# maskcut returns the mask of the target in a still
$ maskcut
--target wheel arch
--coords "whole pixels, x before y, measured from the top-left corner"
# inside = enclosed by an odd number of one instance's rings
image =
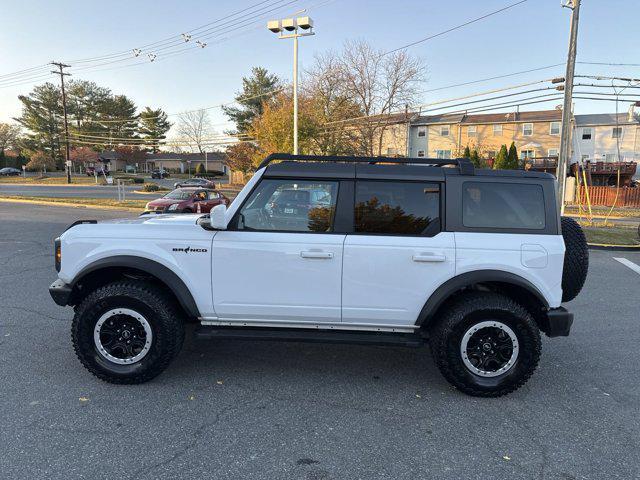
[[[71,283],[72,293],[69,302],[70,306],[77,304],[84,295],[84,291],[90,291],[97,287],[122,277],[143,278],[148,278],[162,285],[169,290],[187,315],[191,317],[199,317],[200,313],[191,292],[182,280],[174,271],[158,262],[150,259],[134,256],[120,255],[100,259],[86,266],[76,275]]]
[[[438,287],[426,302],[419,315],[415,325],[422,327],[428,327],[437,316],[439,310],[455,298],[457,294],[470,290],[481,290],[502,292],[518,301],[532,313],[538,322],[542,323],[542,311],[549,308],[549,304],[540,290],[528,280],[516,274],[497,270],[482,270],[464,273],[450,279]]]

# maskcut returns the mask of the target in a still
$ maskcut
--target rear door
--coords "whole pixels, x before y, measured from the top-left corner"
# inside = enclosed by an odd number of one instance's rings
[[[354,222],[354,233],[347,236],[344,247],[342,322],[355,323],[371,323],[381,325],[411,326],[415,323],[419,313],[428,298],[439,285],[455,274],[455,246],[453,232],[441,232],[441,186],[440,182],[415,181],[357,180],[355,187]]]
[[[214,290],[213,295],[216,314],[222,319],[280,324],[319,323],[340,323],[341,309],[341,286],[344,234],[334,233],[334,216],[340,182],[331,180],[272,179],[261,180],[231,221],[228,230],[218,232],[214,238],[213,259]],[[314,189],[324,191],[329,198],[326,204],[311,204],[309,192]]]

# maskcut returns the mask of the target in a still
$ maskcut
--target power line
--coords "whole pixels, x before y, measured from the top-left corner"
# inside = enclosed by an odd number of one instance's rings
[[[466,22],[429,36],[424,38],[394,49],[386,52],[382,55],[387,55],[416,45],[451,32],[459,29],[482,20],[519,5],[524,3],[528,0],[521,0],[517,2],[506,6],[500,9],[493,11],[489,13]]]

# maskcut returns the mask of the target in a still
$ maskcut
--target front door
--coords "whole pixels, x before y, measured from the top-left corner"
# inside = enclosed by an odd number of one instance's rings
[[[332,233],[335,208],[338,191],[338,181],[312,180],[262,179],[231,221],[228,230],[219,232],[214,237],[213,248],[214,308],[219,319],[261,321],[285,324],[305,322],[318,323],[330,323],[341,322],[341,283],[344,235]]]
[[[344,247],[342,320],[346,323],[363,323],[396,326],[409,326],[414,325],[424,304],[437,287],[455,275],[455,241],[453,232],[440,232],[440,186],[435,182],[367,181],[358,180],[356,184],[354,233],[347,236]]]

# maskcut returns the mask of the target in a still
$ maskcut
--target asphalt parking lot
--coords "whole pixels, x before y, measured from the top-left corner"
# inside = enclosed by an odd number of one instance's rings
[[[526,386],[510,396],[497,399],[475,399],[457,392],[439,375],[426,348],[421,349],[238,341],[186,341],[183,351],[165,373],[147,385],[117,386],[101,382],[84,370],[75,358],[70,339],[71,309],[55,306],[46,289],[55,278],[51,241],[71,222],[80,218],[109,218],[134,214],[108,211],[0,203],[0,478],[92,478],[340,479],[463,478],[529,479],[640,478],[640,275],[613,257],[640,264],[640,253],[592,251],[590,271],[584,291],[568,307],[577,315],[570,338],[544,339],[540,368]]]

